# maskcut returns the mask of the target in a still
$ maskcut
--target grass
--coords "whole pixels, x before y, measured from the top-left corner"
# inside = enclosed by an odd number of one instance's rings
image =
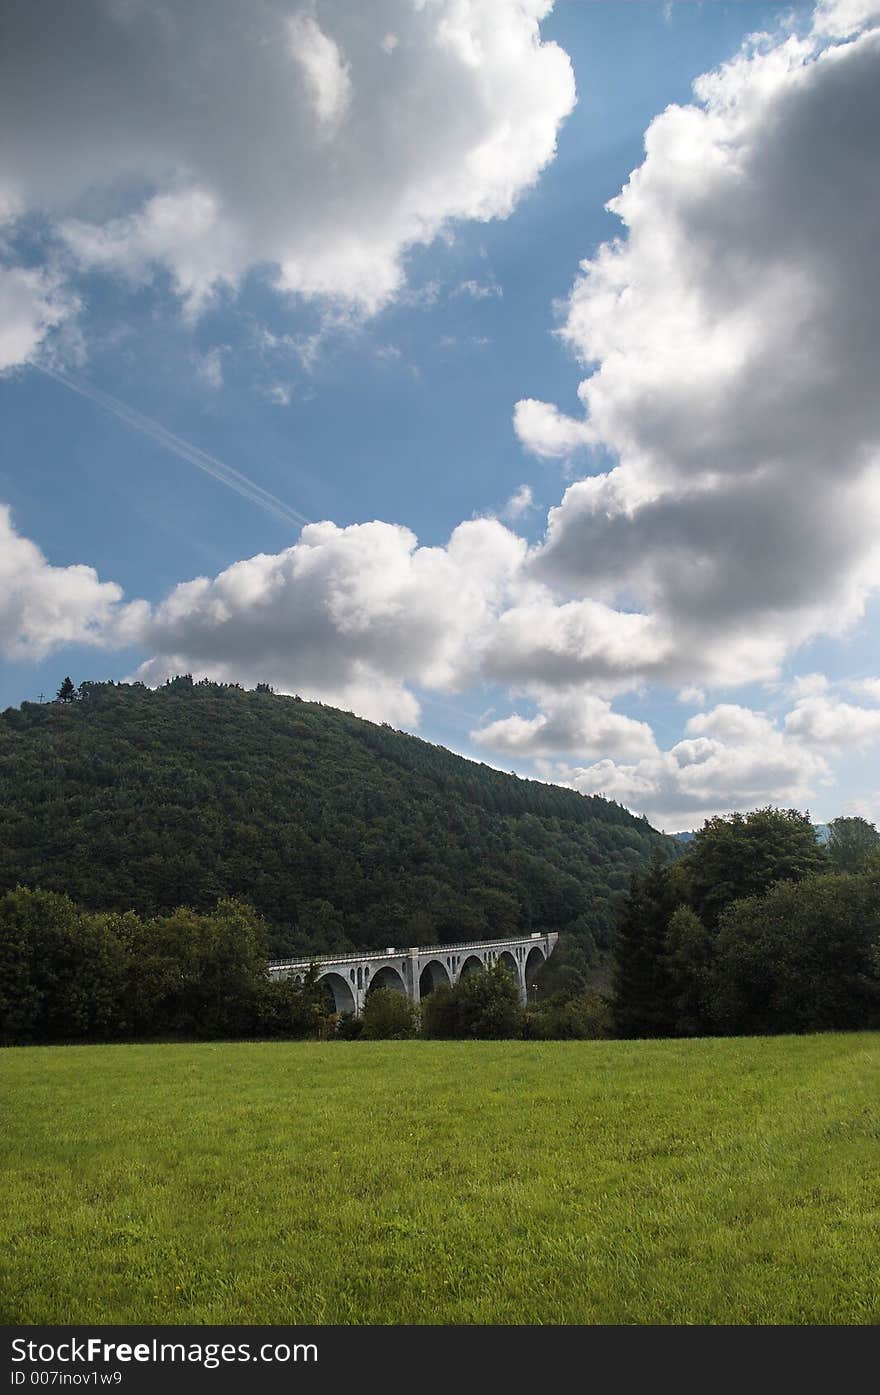
[[[264,1043],[10,1049],[0,1053],[3,1093],[0,1315],[6,1323],[749,1323],[876,1323],[880,1318],[880,1036],[857,1034],[791,1038],[643,1043]]]

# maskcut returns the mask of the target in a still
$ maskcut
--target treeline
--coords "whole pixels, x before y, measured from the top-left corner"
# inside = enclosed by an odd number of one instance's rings
[[[765,810],[708,821],[681,860],[637,876],[623,908],[609,992],[597,983],[596,958],[574,936],[563,937],[521,1005],[516,983],[499,963],[425,996],[419,1015],[406,997],[380,988],[370,995],[362,1018],[339,1017],[314,965],[303,983],[268,978],[266,924],[253,907],[224,898],[208,913],[182,907],[156,916],[86,910],[60,893],[19,888],[0,897],[0,1041],[9,1044],[159,1039],[412,1037],[565,1039],[726,1035],[880,1028],[880,837],[859,818],[834,821],[828,850],[819,846],[807,817],[795,811]]]
[[[441,943],[561,930],[588,948],[608,946],[633,872],[678,856],[677,845],[615,803],[499,772],[392,729],[300,699],[181,677],[154,691],[138,685],[65,681],[54,703],[28,703],[0,714],[0,893],[23,884],[68,894],[81,906],[154,918],[185,904],[205,914],[223,897],[245,899],[267,921],[271,956],[337,953],[388,944]]]
[[[321,1034],[329,1014],[324,994],[311,973],[305,984],[270,981],[267,972],[265,924],[250,906],[224,899],[208,914],[185,908],[147,919],[133,913],[90,912],[59,893],[19,888],[0,897],[0,1039],[4,1044],[258,1037],[296,1037]]]
[[[523,1008],[515,980],[499,963],[465,977],[454,987],[441,987],[424,999],[420,1015],[405,995],[381,988],[369,995],[362,1018],[340,1017],[313,964],[303,982],[268,978],[265,924],[251,907],[226,899],[207,914],[181,907],[170,914],[144,919],[133,913],[89,913],[62,894],[19,888],[0,898],[0,1043],[8,1045],[176,1039],[313,1038],[341,1040],[414,1037],[491,1038],[604,1035],[603,1001],[575,998],[561,1017],[554,1003]],[[580,1012],[587,1029],[570,1030]]]
[[[615,948],[613,1031],[623,1037],[698,1036],[713,1034],[765,1034],[880,1028],[880,839],[874,826],[859,818],[840,818],[831,824],[828,848],[819,845],[808,817],[794,810],[765,809],[708,821],[674,867],[655,866],[635,879],[623,911]]]

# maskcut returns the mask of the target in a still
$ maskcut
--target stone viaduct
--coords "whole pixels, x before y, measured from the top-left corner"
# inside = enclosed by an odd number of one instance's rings
[[[319,969],[318,979],[332,994],[337,1012],[360,1014],[371,988],[384,987],[405,994],[418,1006],[422,998],[442,983],[455,984],[462,977],[481,967],[501,962],[515,977],[523,1003],[534,975],[555,948],[558,935],[552,932],[520,938],[401,949],[388,948],[383,952],[369,952],[339,957],[324,956],[305,959],[272,961],[269,965],[270,976],[276,978],[294,977],[302,979],[314,962]]]

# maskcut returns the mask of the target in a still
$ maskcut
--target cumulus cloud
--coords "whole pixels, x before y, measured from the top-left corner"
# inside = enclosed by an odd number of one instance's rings
[[[803,745],[792,733],[781,729],[767,716],[736,705],[722,705],[687,722],[686,737],[667,750],[626,765],[607,758],[583,767],[546,762],[544,775],[589,794],[602,794],[648,816],[654,823],[671,830],[694,827],[715,814],[758,807],[769,803],[805,808],[814,796],[817,787],[830,780],[830,768],[824,755]]]
[[[150,0],[89,0],[53,7],[51,20],[28,0],[11,0],[4,8],[4,41],[0,55],[0,123],[6,133],[0,207],[43,219],[81,266],[112,271],[139,285],[162,267],[193,316],[223,286],[234,288],[250,270],[266,267],[283,290],[347,303],[363,315],[376,311],[403,286],[402,260],[408,247],[429,242],[453,220],[504,218],[554,155],[557,132],[576,100],[571,63],[558,45],[541,41],[539,26],[553,0],[373,0],[366,23],[361,0],[261,0],[244,8],[235,0],[195,0],[181,8]]]
[[[477,744],[493,751],[531,757],[570,752],[586,757],[610,752],[625,757],[645,756],[656,753],[657,747],[649,724],[612,711],[610,703],[601,698],[580,692],[559,695],[551,692],[544,695],[542,712],[530,719],[515,715],[494,722],[471,732],[471,739]]]
[[[656,652],[627,654],[628,670],[670,683],[726,685],[774,677],[785,654],[818,632],[839,633],[861,615],[867,595],[880,584],[880,407],[874,363],[880,328],[880,289],[875,272],[880,207],[880,28],[858,29],[875,15],[877,6],[840,0],[818,12],[820,34],[756,40],[729,64],[698,79],[692,105],[669,107],[648,127],[644,161],[609,207],[622,219],[622,235],[582,264],[560,333],[589,371],[578,389],[585,416],[574,420],[550,404],[527,399],[517,404],[515,423],[521,441],[540,456],[564,456],[582,444],[611,454],[614,467],[572,484],[549,517],[546,541],[532,564],[534,574],[568,597],[589,596],[621,610],[620,626],[635,636],[630,612],[641,612],[666,642],[659,665]]]
[[[0,651],[10,660],[39,660],[63,644],[80,643],[119,647],[127,642],[147,612],[145,604],[122,605],[123,589],[113,582],[102,582],[93,568],[85,565],[51,566],[37,545],[16,531],[9,508],[0,504]]]
[[[636,613],[623,614],[598,601],[586,599],[561,603],[548,588],[533,585],[520,573],[517,587],[511,589],[509,600],[482,648],[481,658],[486,677],[522,689],[563,690],[577,686],[607,696],[638,686],[645,672],[662,670],[670,641],[649,616]]]
[[[792,697],[799,700],[805,698],[815,697],[825,693],[830,686],[827,676],[818,672],[813,672],[795,676],[789,686],[788,691]]]
[[[849,747],[862,750],[880,741],[880,708],[864,708],[830,696],[810,696],[802,699],[785,719],[785,730],[807,744],[831,750]]]
[[[554,405],[533,399],[524,399],[516,402],[513,421],[515,432],[523,445],[534,454],[542,458],[566,458],[591,440],[587,425],[562,413]]]
[[[141,643],[155,654],[139,671],[140,679],[154,684],[172,673],[186,671],[250,683],[267,681],[277,689],[353,709],[372,719],[415,725],[420,707],[410,684],[455,692],[479,673],[479,653],[521,565],[526,544],[495,520],[481,519],[460,524],[445,547],[420,547],[410,530],[378,521],[342,529],[328,522],[306,526],[296,544],[278,554],[256,556],[235,564],[212,579],[201,577],[177,587],[140,628]]]
[[[835,37],[847,37],[872,22],[880,22],[880,2],[876,0],[819,0],[814,15],[814,30],[817,34]]]

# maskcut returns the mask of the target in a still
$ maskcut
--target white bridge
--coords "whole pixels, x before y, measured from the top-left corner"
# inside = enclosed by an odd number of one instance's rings
[[[339,957],[324,956],[304,959],[272,961],[269,965],[270,977],[303,979],[313,963],[318,968],[318,979],[332,994],[337,1012],[360,1015],[370,990],[381,987],[406,994],[416,1005],[436,987],[444,983],[452,985],[471,972],[499,962],[514,976],[522,1002],[526,1001],[528,989],[538,970],[555,948],[558,934],[551,932],[520,938],[386,950]]]

